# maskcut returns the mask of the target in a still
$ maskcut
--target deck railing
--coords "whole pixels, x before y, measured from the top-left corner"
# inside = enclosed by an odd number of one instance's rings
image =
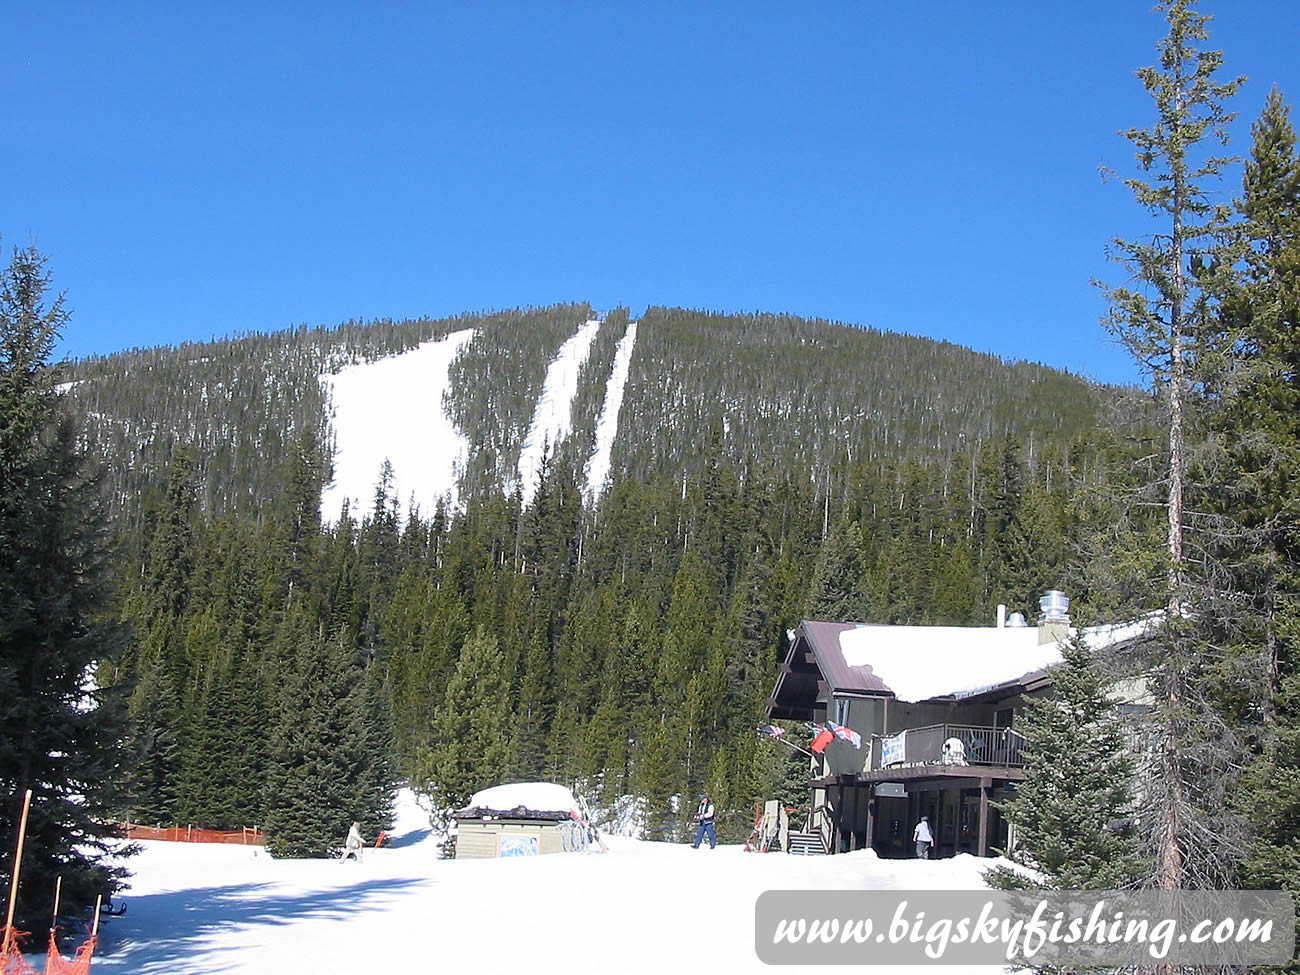
[[[895,765],[932,765],[1022,767],[1026,764],[1023,755],[1024,737],[1012,728],[947,724],[940,724],[906,730],[901,736],[889,736],[886,740],[893,746],[888,749],[880,747],[884,742],[877,741],[872,757],[872,768],[878,769]],[[890,758],[890,765],[882,765],[885,758]]]

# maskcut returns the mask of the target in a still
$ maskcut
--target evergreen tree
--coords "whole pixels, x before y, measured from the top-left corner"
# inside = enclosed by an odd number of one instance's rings
[[[18,923],[28,931],[42,928],[52,902],[56,877],[63,877],[63,897],[68,909],[79,910],[116,887],[125,871],[104,863],[111,811],[119,811],[113,786],[123,772],[122,721],[116,692],[96,687],[96,665],[119,648],[117,628],[104,618],[110,595],[106,574],[107,544],[92,463],[79,447],[76,431],[56,392],[57,370],[50,360],[55,341],[68,316],[62,295],[46,305],[50,279],[43,254],[31,248],[16,251],[0,278],[0,755],[0,836],[16,837],[25,791],[33,790],[17,912]],[[0,854],[4,871],[12,877],[14,852],[8,846]]]
[[[1152,586],[1162,593],[1165,616],[1158,635],[1144,645],[1143,676],[1154,701],[1159,767],[1144,795],[1142,821],[1153,856],[1150,880],[1163,889],[1231,884],[1239,847],[1240,827],[1219,821],[1232,771],[1242,760],[1230,730],[1218,716],[1207,681],[1216,653],[1197,623],[1230,609],[1219,600],[1201,539],[1192,536],[1192,516],[1184,503],[1190,481],[1189,453],[1206,382],[1222,353],[1215,298],[1224,289],[1216,279],[1231,262],[1223,246],[1228,208],[1211,200],[1211,185],[1228,161],[1214,154],[1214,144],[1225,145],[1231,116],[1222,105],[1243,80],[1216,81],[1222,53],[1197,46],[1208,37],[1206,16],[1193,11],[1193,0],[1172,0],[1162,6],[1169,29],[1159,45],[1160,63],[1137,72],[1156,106],[1157,122],[1150,128],[1129,130],[1143,175],[1125,180],[1138,202],[1164,223],[1164,232],[1147,241],[1115,241],[1122,261],[1138,282],[1137,288],[1107,288],[1111,309],[1108,325],[1150,375],[1160,401],[1164,446],[1158,503],[1166,520],[1162,551],[1149,548],[1118,560],[1148,567],[1148,577],[1130,582],[1136,592]]]
[[[818,558],[804,614],[807,618],[837,621],[870,621],[870,613],[864,593],[864,575],[862,558],[863,542],[860,526],[855,522],[839,522],[823,545]]]
[[[386,813],[376,807],[376,795],[365,786],[368,761],[361,676],[352,662],[352,636],[343,631],[326,638],[312,638],[299,610],[291,609],[284,625],[291,629],[297,649],[292,668],[286,673],[277,722],[271,736],[266,783],[266,848],[276,857],[321,857],[333,855],[340,847],[352,820],[378,822]]]
[[[1241,806],[1250,815],[1255,832],[1244,878],[1247,886],[1287,890],[1300,897],[1300,160],[1288,107],[1275,89],[1254,128],[1254,146],[1245,168],[1243,197],[1238,203],[1248,244],[1245,274],[1228,310],[1229,323],[1239,333],[1243,375],[1230,391],[1224,421],[1230,461],[1227,497],[1247,530],[1236,549],[1241,589],[1259,610],[1260,626],[1250,634],[1265,656],[1268,687],[1262,711],[1245,717],[1263,721],[1260,747],[1247,772]]]
[[[435,808],[445,813],[464,806],[474,792],[500,783],[505,772],[508,747],[506,720],[509,713],[503,655],[497,639],[480,626],[464,646],[454,674],[448,683],[442,707],[433,720],[432,744],[419,753],[414,785],[420,791],[432,797]]]
[[[1115,889],[1128,886],[1138,875],[1140,847],[1132,819],[1134,768],[1130,738],[1108,693],[1112,683],[1081,637],[1062,646],[1063,663],[1053,670],[1052,696],[1029,700],[1017,729],[1024,735],[1027,761],[1026,780],[1018,784],[1014,797],[1001,803],[999,808],[1015,831],[1017,845],[1006,854],[1013,862],[1037,873],[1037,881],[1003,866],[988,873],[990,884],[1003,889]]]
[[[550,684],[555,670],[551,652],[547,642],[547,628],[543,626],[534,634],[529,649],[521,685],[518,693],[511,737],[511,776],[522,781],[536,780],[541,777],[546,761],[547,743],[555,708]]]
[[[357,818],[366,835],[376,835],[379,831],[391,829],[394,823],[396,796],[401,779],[397,763],[390,691],[379,664],[371,660],[365,670],[361,701],[362,741],[364,757],[359,783],[359,794],[362,798]]]
[[[129,759],[123,783],[125,818],[131,822],[159,826],[173,825],[179,818],[178,791],[181,763],[180,740],[180,714],[176,704],[178,696],[160,653],[154,653],[142,663],[129,700]]]

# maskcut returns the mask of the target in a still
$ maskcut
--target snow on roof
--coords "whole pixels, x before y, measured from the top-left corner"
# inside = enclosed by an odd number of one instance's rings
[[[577,813],[578,804],[570,790],[558,784],[533,782],[500,785],[479,791],[472,796],[465,808],[506,812],[521,808],[536,812],[554,812]]]
[[[916,702],[973,688],[995,685],[1061,661],[1061,656],[1055,642],[1039,646],[1037,628],[1003,627],[954,627],[865,625],[841,632],[839,650],[849,667],[869,664],[900,700]]]
[[[870,666],[900,701],[917,702],[948,695],[967,696],[1026,676],[1063,661],[1058,643],[1053,640],[1040,645],[1038,627],[965,627],[862,625],[840,632],[838,649],[847,667]],[[1129,623],[1084,628],[1083,638],[1094,651],[1134,638],[1155,624],[1158,614]]]

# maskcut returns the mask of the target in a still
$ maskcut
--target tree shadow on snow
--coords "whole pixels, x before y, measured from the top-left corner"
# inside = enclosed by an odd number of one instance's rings
[[[409,847],[421,842],[433,835],[434,831],[430,828],[413,830],[387,840],[384,845],[384,849],[399,849]]]
[[[207,940],[222,929],[241,927],[248,933],[243,943],[255,942],[258,925],[273,929],[308,917],[343,920],[365,910],[370,897],[432,882],[427,878],[374,878],[345,886],[312,891],[259,897],[258,892],[278,885],[269,882],[195,889],[184,893],[147,894],[127,898],[129,913],[101,927],[99,947],[94,957],[97,971],[127,971],[136,975],[158,975],[180,971],[196,953],[209,956],[223,950]]]

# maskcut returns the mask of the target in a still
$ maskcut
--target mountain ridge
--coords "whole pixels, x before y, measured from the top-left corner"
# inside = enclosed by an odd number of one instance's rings
[[[450,363],[443,406],[465,442],[465,459],[453,492],[459,499],[514,489],[547,378],[561,347],[590,322],[595,330],[569,389],[567,422],[545,442],[550,462],[562,458],[583,475],[597,453],[597,435],[620,342],[632,324],[626,308],[599,317],[584,303],[435,320],[352,322],[327,329],[300,328],[231,339],[127,351],[68,364],[69,395],[86,419],[86,436],[110,457],[111,496],[123,507],[158,483],[179,444],[190,444],[199,453],[203,507],[221,513],[253,512],[279,492],[279,464],[303,430],[312,431],[332,459],[339,443],[328,397],[340,375],[468,329],[474,333]],[[826,483],[834,466],[868,459],[885,464],[916,458],[949,463],[992,438],[1009,435],[1040,441],[1088,436],[1107,388],[1042,364],[1008,361],[947,342],[870,328],[774,314],[729,315],[652,306],[635,322],[635,342],[625,363],[616,435],[603,449],[611,479],[672,470],[687,476],[716,451],[762,471],[785,467]],[[525,482],[539,471],[538,444],[533,444]],[[373,435],[381,439],[394,424],[379,422]],[[597,502],[597,485],[586,485],[588,504]],[[377,463],[368,483],[380,480]]]

